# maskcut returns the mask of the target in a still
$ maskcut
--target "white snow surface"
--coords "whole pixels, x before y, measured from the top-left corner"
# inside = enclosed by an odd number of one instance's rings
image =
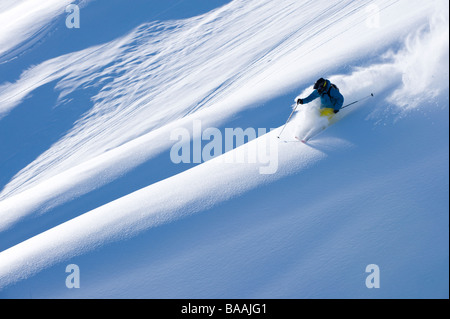
[[[0,20],[2,23],[2,31],[0,34],[0,63],[5,63],[10,59],[14,59],[23,51],[27,49],[33,44],[41,40],[46,36],[53,21],[59,16],[63,15],[67,6],[74,2],[69,0],[50,0],[37,2],[33,0],[3,0],[0,4]],[[80,6],[86,4],[88,0],[78,2]]]
[[[0,193],[0,297],[13,298],[448,298],[448,175],[448,148],[449,22],[447,1],[359,1],[235,0],[204,14],[183,20],[151,21],[112,41],[26,66],[15,81],[0,83],[0,126],[24,105],[37,108],[43,102],[55,112],[73,104],[85,110],[71,126],[35,156],[8,178]],[[173,131],[184,127],[196,139],[200,138],[192,125],[200,122],[203,128],[244,126],[275,127],[272,131],[224,154],[196,165],[174,164],[170,157]],[[339,112],[338,121],[307,144],[293,142],[293,134],[306,109],[300,109],[278,139],[295,97],[308,95],[316,78],[327,77],[339,86],[347,104],[374,92],[374,97]],[[15,43],[8,40],[9,32],[26,29],[35,16],[17,20],[9,16],[13,2],[0,6],[0,18],[10,22],[0,33],[0,57],[34,34],[22,32]],[[238,163],[238,154],[254,154],[261,145],[277,156],[262,163]],[[81,289],[67,289],[65,266],[77,263],[81,272]],[[377,263],[381,272],[381,289],[367,289],[365,267]],[[41,9],[34,13],[49,24],[55,11]],[[39,89],[51,85],[58,97],[48,100]],[[14,121],[17,131],[28,121]],[[90,99],[79,99],[85,89]],[[275,171],[263,173],[271,164]]]

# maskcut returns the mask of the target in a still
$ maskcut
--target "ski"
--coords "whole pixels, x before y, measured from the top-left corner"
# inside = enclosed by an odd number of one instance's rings
[[[312,129],[302,138],[295,136],[295,139],[305,144],[310,140],[318,135],[329,127],[329,125],[321,127],[318,129]]]
[[[307,143],[307,139],[302,139],[296,136],[295,135],[295,139],[299,141],[300,142],[304,143],[305,145]]]

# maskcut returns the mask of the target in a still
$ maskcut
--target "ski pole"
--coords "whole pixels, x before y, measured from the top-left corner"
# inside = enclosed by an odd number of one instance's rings
[[[296,109],[298,105],[299,104],[296,104],[288,119],[285,124],[278,137],[277,138],[279,139],[285,128],[287,124],[296,110]]]
[[[370,95],[363,98],[359,100],[353,102],[342,107],[341,109],[343,109],[347,107],[362,101],[374,96],[374,95],[372,92]]]

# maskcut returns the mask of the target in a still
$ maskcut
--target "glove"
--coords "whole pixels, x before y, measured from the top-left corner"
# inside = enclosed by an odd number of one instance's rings
[[[337,114],[339,111],[340,110],[334,110],[334,114]]]
[[[303,104],[303,100],[299,98],[298,100],[297,98],[297,105],[302,104]]]

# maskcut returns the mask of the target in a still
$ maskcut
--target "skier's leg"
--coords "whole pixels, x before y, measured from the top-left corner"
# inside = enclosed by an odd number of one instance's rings
[[[320,109],[320,116],[323,117],[328,117],[329,120],[331,120],[331,119],[334,115],[335,114],[333,109],[331,108],[324,108]]]

